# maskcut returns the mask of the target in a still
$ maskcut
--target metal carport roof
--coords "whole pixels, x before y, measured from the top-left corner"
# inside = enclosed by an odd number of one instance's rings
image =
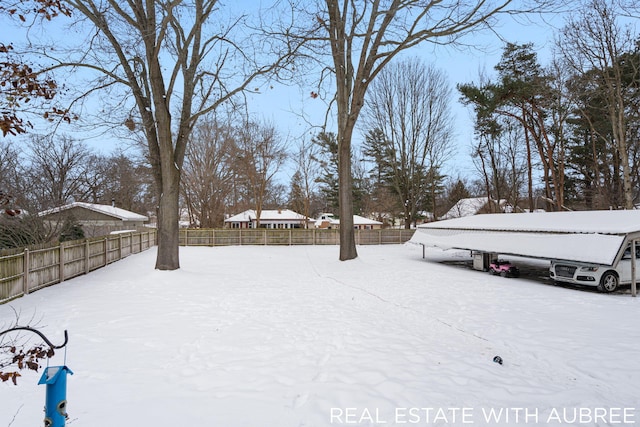
[[[459,218],[420,225],[413,236],[411,242],[444,249],[462,249],[538,258],[566,260],[611,265],[617,262],[621,248],[631,239],[640,238],[640,210],[617,210],[615,211],[590,211],[538,213],[488,214]]]

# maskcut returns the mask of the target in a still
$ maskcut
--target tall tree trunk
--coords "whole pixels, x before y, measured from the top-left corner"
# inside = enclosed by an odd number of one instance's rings
[[[482,171],[483,175],[487,198],[487,202],[488,204],[491,199],[491,190],[490,179],[487,171],[486,168],[485,160],[481,150],[481,146],[477,146],[477,152],[479,159],[480,157]],[[489,203],[489,209],[491,209],[491,205]]]
[[[351,142],[352,130],[345,126],[345,129],[339,128],[338,135],[339,146],[338,150],[339,200],[340,226],[340,252],[339,259],[342,261],[354,259],[358,256],[355,243],[355,237],[353,215],[353,184],[351,170]]]
[[[526,147],[527,157],[527,178],[528,182],[527,186],[528,194],[529,208],[530,212],[534,212],[533,189],[532,166],[531,145],[530,136],[528,128],[525,126],[523,126],[524,131]],[[522,107],[522,118],[521,122],[524,123],[526,120],[526,111],[524,105]]]
[[[624,112],[621,107],[620,110],[611,115],[612,122],[615,123],[613,127],[615,136],[617,141],[617,149],[621,165],[622,173],[622,188],[624,205],[624,209],[634,209],[633,196],[633,190],[631,182],[631,177],[628,148],[626,138],[626,121]],[[622,96],[618,96],[620,104],[623,105]]]
[[[155,29],[145,41],[146,45],[147,61],[149,65],[149,84],[155,117],[154,124],[150,125],[154,131],[146,131],[148,145],[153,148],[150,154],[158,160],[156,175],[156,181],[159,190],[158,203],[158,249],[155,269],[160,270],[174,270],[179,268],[179,200],[181,172],[184,156],[184,150],[179,150],[181,141],[177,140],[174,144],[171,126],[172,122],[161,65],[158,57],[154,56],[156,50]],[[180,129],[177,138],[182,134]]]
[[[155,268],[159,270],[174,270],[180,267],[179,260],[179,217],[178,206],[179,192],[180,174],[177,170],[173,173],[166,174],[171,175],[163,179],[162,192],[159,198],[158,221],[158,248]]]
[[[591,152],[593,164],[594,183],[593,188],[593,198],[595,201],[595,207],[600,209],[602,198],[602,191],[601,174],[599,165],[598,160],[598,152],[596,143],[597,139],[596,133],[593,129],[593,125],[590,124],[591,130],[589,134],[589,140],[591,148]]]
[[[345,30],[346,23],[342,18],[338,2],[334,0],[327,0],[327,9],[329,13],[329,27],[332,55],[335,63],[337,117],[338,127],[337,137],[338,145],[338,171],[339,193],[338,197],[340,220],[340,250],[339,259],[343,261],[357,258],[353,218],[353,181],[351,167],[351,143],[354,126],[360,111],[367,85],[356,83],[356,90],[354,90],[354,71],[351,59],[351,41],[347,36]]]
[[[406,198],[404,204],[404,217],[405,215],[404,228],[406,229],[410,229],[411,227],[411,222],[412,218],[411,211],[411,207],[412,203],[410,202],[408,198]]]
[[[562,210],[564,207],[564,199],[565,195],[564,191],[565,179],[565,150],[564,137],[560,137],[558,142],[560,145],[560,149],[558,153],[557,171],[558,183],[558,188],[556,189],[560,207]]]

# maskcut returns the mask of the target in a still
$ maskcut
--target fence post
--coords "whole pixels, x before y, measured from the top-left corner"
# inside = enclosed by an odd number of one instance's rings
[[[292,244],[292,231],[293,230],[289,229],[289,246],[293,245]]]
[[[106,236],[104,239],[104,265],[105,267],[108,263],[108,239]]]
[[[23,292],[25,295],[29,294],[29,274],[30,260],[30,256],[29,249],[25,249],[23,253],[23,275],[24,273],[23,282]]]
[[[88,274],[90,271],[90,258],[89,253],[90,249],[89,240],[87,239],[85,239],[85,274]]]
[[[632,276],[631,285],[631,292],[633,297],[636,297],[637,293],[636,272],[637,267],[636,264],[637,260],[636,253],[636,239],[632,239],[631,244],[631,252],[632,256],[631,269],[631,278]]]
[[[61,242],[59,246],[59,283],[62,283],[64,280],[64,269],[65,265],[64,258],[64,252],[65,242]]]
[[[118,245],[118,260],[121,260],[123,257],[123,237],[122,233],[119,234]]]

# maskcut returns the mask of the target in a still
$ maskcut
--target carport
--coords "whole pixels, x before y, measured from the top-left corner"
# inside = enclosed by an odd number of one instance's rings
[[[611,266],[615,268],[629,243],[633,246],[632,253],[635,253],[636,242],[640,239],[640,210],[612,210],[610,211],[593,211],[496,214],[485,214],[429,223],[418,226],[410,242],[427,247],[437,247],[443,249],[460,249],[472,251],[476,254],[498,254],[520,256],[540,259],[573,261]],[[636,260],[633,256],[631,294],[636,297]]]

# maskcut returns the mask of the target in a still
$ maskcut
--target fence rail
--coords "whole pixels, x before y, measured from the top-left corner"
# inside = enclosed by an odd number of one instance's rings
[[[64,242],[52,247],[33,249],[26,249],[20,253],[0,257],[0,303],[16,298],[42,288],[92,271],[124,258],[131,254],[138,253],[150,248],[156,244],[156,233],[154,229],[150,231],[115,234],[97,238]]]
[[[180,246],[219,246],[242,245],[339,245],[339,230],[335,229],[180,229]],[[413,236],[414,230],[396,229],[382,229],[378,230],[355,230],[356,245],[400,244],[406,242]]]

